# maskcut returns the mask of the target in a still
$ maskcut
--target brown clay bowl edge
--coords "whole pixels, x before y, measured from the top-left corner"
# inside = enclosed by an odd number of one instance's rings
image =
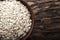
[[[21,40],[26,40],[28,38],[32,31],[34,24],[34,15],[31,9],[27,3],[25,1],[21,0],[16,0],[19,1],[28,8],[29,11],[31,16],[30,19],[31,17],[32,23],[31,28],[27,34],[27,35],[20,39]]]

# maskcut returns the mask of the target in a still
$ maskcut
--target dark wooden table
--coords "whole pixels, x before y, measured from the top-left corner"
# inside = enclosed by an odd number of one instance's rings
[[[32,10],[35,16],[35,20],[34,20],[35,22],[34,25],[35,23],[34,28],[31,34],[26,40],[60,40],[60,0],[24,0],[30,7]]]

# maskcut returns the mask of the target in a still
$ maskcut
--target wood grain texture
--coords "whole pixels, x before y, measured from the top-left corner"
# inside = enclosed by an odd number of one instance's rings
[[[34,28],[31,34],[26,40],[60,40],[60,0],[24,0],[30,7],[32,10],[35,16],[35,23]]]

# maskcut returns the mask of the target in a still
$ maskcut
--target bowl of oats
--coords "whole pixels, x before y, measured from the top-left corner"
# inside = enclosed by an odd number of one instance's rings
[[[20,0],[2,0],[4,1],[0,1],[0,40],[25,40],[30,34],[33,28],[34,22],[34,18],[32,12],[28,6],[24,1]]]

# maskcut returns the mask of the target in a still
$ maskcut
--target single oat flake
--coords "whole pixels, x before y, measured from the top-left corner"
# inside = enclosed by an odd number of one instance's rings
[[[31,21],[30,17],[31,16],[30,13],[26,7],[26,6],[23,5],[20,1],[12,0],[6,0],[4,1],[0,1],[0,39],[3,40],[16,40],[17,38],[21,38],[25,36],[30,29],[31,27],[31,23],[32,19]]]

